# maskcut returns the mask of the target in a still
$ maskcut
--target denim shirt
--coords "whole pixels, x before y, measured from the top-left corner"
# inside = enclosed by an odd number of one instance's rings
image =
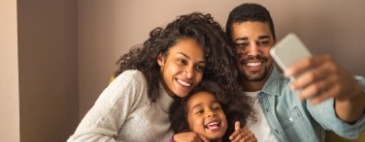
[[[300,141],[307,142],[317,142],[325,140],[325,130],[331,130],[341,136],[348,138],[357,138],[365,129],[365,115],[363,114],[359,120],[354,124],[349,124],[337,118],[334,108],[334,99],[329,99],[319,104],[314,106],[308,101],[301,101],[298,96],[298,92],[291,91],[290,86],[290,80],[286,78],[274,68],[262,90],[258,93],[258,98],[263,110],[264,114],[272,132],[278,141],[283,142],[296,142]],[[365,81],[363,77],[356,77],[360,84],[365,88]]]

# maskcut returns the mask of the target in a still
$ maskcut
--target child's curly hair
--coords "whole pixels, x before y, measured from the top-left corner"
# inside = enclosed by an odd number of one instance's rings
[[[229,90],[224,90],[221,86],[214,82],[208,81],[203,81],[191,91],[187,97],[183,98],[175,98],[174,101],[170,107],[169,112],[169,118],[171,123],[171,127],[174,133],[189,132],[190,131],[187,116],[188,111],[187,104],[188,100],[196,93],[204,91],[212,93],[220,104],[226,116],[228,127],[226,132],[222,139],[224,141],[229,141],[229,137],[234,131],[234,122],[239,121],[242,127],[246,125],[248,119],[254,119],[253,112],[252,108],[249,103],[250,101],[250,97],[246,96],[241,89]]]

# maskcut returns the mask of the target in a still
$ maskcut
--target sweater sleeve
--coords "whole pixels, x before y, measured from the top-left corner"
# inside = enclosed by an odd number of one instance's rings
[[[141,96],[147,93],[147,84],[143,74],[138,71],[125,71],[116,78],[101,94],[93,106],[84,117],[80,123],[74,134],[68,139],[68,142],[80,142],[95,141],[112,142],[117,141],[116,138],[118,136],[118,132],[128,117],[129,113],[135,108],[134,104],[141,100]]]

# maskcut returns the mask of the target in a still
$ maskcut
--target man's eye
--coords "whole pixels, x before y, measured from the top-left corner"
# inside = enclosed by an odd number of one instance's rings
[[[246,43],[239,43],[241,44],[236,44],[235,46],[236,50],[243,50],[249,45]]]
[[[257,44],[260,46],[265,46],[269,44],[269,41],[267,40],[263,41],[259,41]]]

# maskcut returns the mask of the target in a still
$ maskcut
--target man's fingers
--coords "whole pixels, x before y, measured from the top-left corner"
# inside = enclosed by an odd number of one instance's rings
[[[293,76],[301,71],[310,67],[312,63],[310,62],[312,62],[312,58],[310,57],[311,58],[307,58],[299,61],[286,70],[284,71],[284,75],[287,77]]]
[[[292,82],[291,86],[290,86],[292,90],[302,89],[312,84],[312,83],[325,78],[326,77],[327,77],[328,72],[324,70],[320,67],[316,67],[318,68],[312,68],[308,70],[307,70],[300,75],[296,77],[294,81]]]
[[[338,85],[335,85],[329,89],[324,92],[320,93],[322,94],[310,100],[313,105],[315,105],[334,96],[338,91],[339,93],[340,87],[340,85],[336,84]]]
[[[303,71],[313,67],[316,67],[320,65],[328,60],[331,60],[330,56],[326,55],[321,55],[323,56],[315,56],[303,59],[299,61],[293,65],[287,70],[286,70],[284,75],[287,77],[293,76],[298,74],[299,73],[303,72]]]
[[[321,80],[317,81],[318,82],[313,82],[306,87],[301,89],[300,91],[300,95],[299,97],[301,100],[314,98],[318,96],[320,96],[324,93],[328,91],[335,83],[336,82],[333,82],[331,78],[332,77]]]

